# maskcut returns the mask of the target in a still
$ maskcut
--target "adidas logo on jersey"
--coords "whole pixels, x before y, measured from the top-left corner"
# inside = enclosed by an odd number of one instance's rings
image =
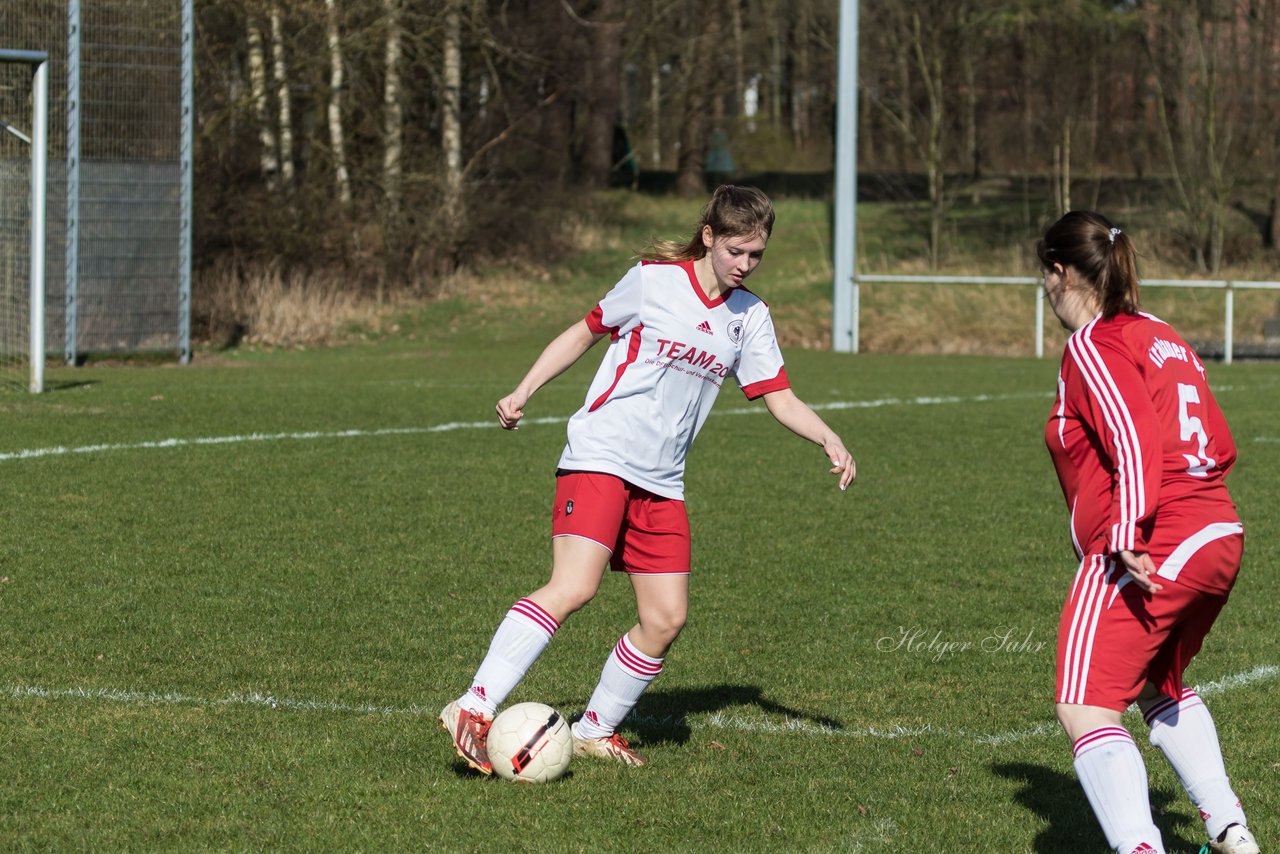
[[[708,322],[704,320],[697,327],[698,331],[705,333],[709,335],[713,335],[714,334]]]

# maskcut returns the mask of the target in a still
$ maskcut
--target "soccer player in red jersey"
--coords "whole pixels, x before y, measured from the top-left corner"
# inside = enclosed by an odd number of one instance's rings
[[[607,336],[610,341],[581,408],[568,420],[568,441],[559,461],[552,524],[552,571],[548,583],[515,603],[504,617],[468,690],[442,710],[440,719],[461,758],[482,773],[492,773],[486,747],[487,730],[497,709],[527,672],[565,619],[593,599],[607,567],[628,574],[637,600],[638,623],[618,639],[581,718],[572,726],[576,752],[639,766],[645,761],[615,730],[664,666],[664,657],[686,622],[691,547],[683,489],[684,460],[724,381],[732,375],[748,399],[763,398],[770,414],[784,426],[821,447],[843,491],[855,479],[855,463],[838,435],[791,390],[766,303],[742,286],[762,259],[775,221],[772,203],[758,189],[725,185],[715,190],[690,241],[655,243],[586,316],[551,341],[515,389],[496,404],[501,427],[516,430],[531,396]]]
[[[1136,701],[1150,729],[1150,742],[1165,754],[1204,820],[1212,851],[1258,854],[1241,805],[1228,780],[1213,719],[1201,698],[1183,683],[1183,673],[1226,602],[1240,566],[1244,531],[1223,479],[1237,457],[1235,443],[1196,354],[1169,325],[1139,310],[1136,253],[1127,235],[1098,213],[1075,211],[1051,225],[1037,245],[1047,299],[1069,335],[1058,379],[1058,395],[1046,429],[1046,439],[1070,513],[1070,532],[1080,563],[1060,620],[1057,655],[1056,714],[1071,740],[1078,778],[1112,848],[1123,854],[1156,854],[1165,850],[1151,815],[1145,767],[1134,740],[1122,723],[1122,713]]]

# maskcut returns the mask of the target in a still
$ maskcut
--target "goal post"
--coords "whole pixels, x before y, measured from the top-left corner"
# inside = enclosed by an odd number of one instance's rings
[[[3,285],[6,304],[14,306],[27,315],[25,336],[21,335],[21,322],[15,324],[5,323],[0,331],[0,358],[6,363],[26,364],[25,379],[29,392],[40,393],[44,387],[45,335],[44,304],[46,226],[48,123],[48,54],[44,52],[0,48],[0,63],[25,65],[30,69],[31,87],[30,133],[26,133],[6,119],[4,112],[11,106],[6,102],[0,113],[0,131],[23,142],[29,151],[29,187],[24,205],[11,204],[12,193],[6,191],[0,199],[0,231],[6,243],[10,243],[10,235],[26,230],[28,262],[25,266],[26,282],[21,281],[22,265],[5,263]],[[18,246],[4,246],[6,258],[17,258]],[[21,310],[25,291],[25,313]],[[25,230],[20,224],[26,219]]]

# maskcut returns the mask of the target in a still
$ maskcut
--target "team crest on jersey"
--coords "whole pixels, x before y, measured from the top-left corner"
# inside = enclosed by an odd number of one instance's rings
[[[741,321],[734,319],[729,325],[726,331],[730,339],[735,345],[741,343],[743,332],[743,325]]]

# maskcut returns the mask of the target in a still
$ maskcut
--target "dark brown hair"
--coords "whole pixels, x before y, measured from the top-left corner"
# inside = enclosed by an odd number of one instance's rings
[[[1070,211],[1050,227],[1036,245],[1036,253],[1043,268],[1050,269],[1055,263],[1075,269],[1087,287],[1091,288],[1099,300],[1104,320],[1121,313],[1136,314],[1139,307],[1139,281],[1135,249],[1126,235],[1102,214],[1091,211]]]
[[[763,236],[767,240],[771,235],[775,217],[774,208],[769,198],[757,188],[746,186],[723,185],[718,187],[702,211],[700,219],[690,240],[686,242],[656,240],[641,253],[642,259],[653,261],[686,261],[702,259],[706,253],[702,233],[704,226],[710,226],[714,238]]]

